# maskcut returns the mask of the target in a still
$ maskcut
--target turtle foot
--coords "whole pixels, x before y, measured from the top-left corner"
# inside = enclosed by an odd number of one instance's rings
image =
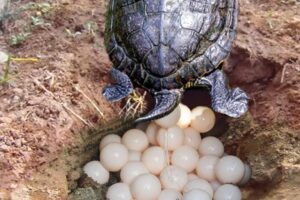
[[[237,118],[244,114],[248,109],[248,102],[249,98],[245,92],[239,88],[232,89],[228,88],[227,79],[223,71],[217,70],[208,75],[208,76],[197,79],[195,83],[200,86],[205,86],[210,87],[210,93],[212,101],[212,106],[215,111],[220,113],[225,114],[231,117]]]
[[[231,117],[237,118],[247,112],[248,108],[248,102],[249,98],[245,92],[239,88],[235,88],[227,93],[227,98],[221,99],[217,98],[213,99],[212,106],[215,111],[221,113],[225,114]]]
[[[109,85],[104,88],[102,93],[105,98],[109,101],[118,101],[127,96],[133,91],[133,86],[131,81],[129,77],[124,73],[118,70],[113,68],[112,71],[112,77],[116,82],[117,83],[113,85]]]
[[[166,115],[173,111],[179,103],[181,99],[183,93],[182,90],[176,89],[172,90],[164,90],[157,92],[154,93],[155,103],[155,107],[148,113],[146,115],[141,117],[136,120],[136,123],[141,122],[157,119]]]

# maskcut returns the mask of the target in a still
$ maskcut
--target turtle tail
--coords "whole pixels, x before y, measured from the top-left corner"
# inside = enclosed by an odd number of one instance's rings
[[[180,102],[183,95],[183,90],[181,89],[173,89],[171,90],[164,90],[157,92],[154,93],[155,103],[155,105],[153,109],[145,115],[135,120],[135,123],[138,123],[152,120],[157,119],[166,115],[172,112]]]

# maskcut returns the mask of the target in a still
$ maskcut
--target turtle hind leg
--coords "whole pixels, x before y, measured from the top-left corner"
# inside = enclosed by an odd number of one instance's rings
[[[241,116],[242,115],[247,112],[248,108],[248,102],[249,98],[245,92],[239,88],[230,89],[227,83],[227,80],[225,75],[223,71],[219,70],[215,70],[214,72],[209,75],[208,76],[197,79],[197,84],[209,86],[210,88],[210,93],[212,101],[212,106],[215,111],[221,113],[228,115],[228,116],[236,118]]]
[[[164,90],[157,92],[154,93],[155,103],[155,107],[148,113],[146,115],[139,118],[135,121],[137,123],[157,119],[166,115],[172,112],[180,102],[182,97],[183,91],[179,89],[175,89],[171,90]]]
[[[106,86],[103,90],[102,95],[109,101],[116,101],[120,100],[125,97],[132,93],[133,89],[133,85],[129,77],[124,73],[118,70],[113,68],[111,72],[112,73],[112,77],[116,82],[116,84]]]

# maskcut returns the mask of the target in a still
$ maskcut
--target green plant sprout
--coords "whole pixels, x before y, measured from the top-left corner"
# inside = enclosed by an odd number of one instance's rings
[[[28,33],[23,32],[16,35],[13,35],[9,40],[9,45],[12,46],[18,46],[22,44],[27,38],[30,34]]]
[[[40,17],[31,16],[31,22],[33,26],[40,26],[44,25],[44,19]]]
[[[10,68],[12,61],[21,62],[21,61],[32,62],[37,62],[40,60],[37,58],[19,58],[13,57],[9,55],[8,55],[7,59],[3,63],[3,73],[1,77],[0,78],[0,83],[1,85],[4,84],[8,83],[11,79],[9,75]]]
[[[43,13],[44,14],[48,13],[51,9],[51,5],[48,3],[37,3],[32,2],[28,3],[21,7],[22,12],[23,11],[28,10],[37,10]]]
[[[11,58],[9,55],[7,59],[4,63],[3,66],[3,74],[0,79],[0,83],[1,85],[4,84],[8,82],[10,78],[9,77],[9,71],[11,62]]]
[[[84,25],[84,26],[88,33],[94,36],[96,35],[96,30],[97,32],[98,28],[97,24],[93,21],[87,21]]]

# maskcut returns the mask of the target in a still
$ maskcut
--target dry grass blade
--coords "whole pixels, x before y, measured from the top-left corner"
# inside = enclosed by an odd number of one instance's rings
[[[124,106],[121,110],[119,114],[124,114],[125,116],[125,118],[134,117],[135,117],[142,113],[146,110],[146,104],[145,99],[146,93],[145,91],[143,95],[142,96],[139,92],[135,91],[130,95],[129,95]]]
[[[103,113],[100,109],[96,104],[96,103],[91,100],[79,87],[77,84],[75,87],[75,89],[83,95],[89,102],[90,104],[91,102],[91,104],[101,116],[105,121],[105,117]]]
[[[95,128],[94,125],[84,119],[74,111],[66,105],[67,104],[63,102],[56,96],[43,85],[36,79],[32,77],[33,82],[44,91],[47,93],[55,100],[65,109],[75,116],[76,117],[86,125],[91,128]]]

